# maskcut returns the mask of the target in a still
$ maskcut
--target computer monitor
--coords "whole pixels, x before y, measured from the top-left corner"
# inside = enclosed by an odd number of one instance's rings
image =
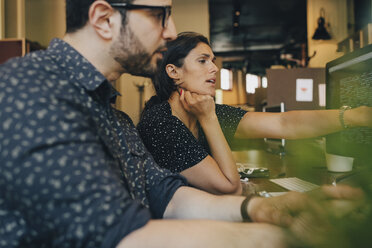
[[[364,105],[367,106],[372,106],[372,44],[350,53],[330,62],[326,66],[326,109],[337,109],[343,106],[350,106],[353,108]],[[349,157],[359,158],[365,161],[371,161],[372,143],[372,128],[362,127],[360,128],[351,128],[326,136],[326,152]]]
[[[267,144],[268,148],[268,151],[275,153],[284,153],[285,141],[285,139],[280,139],[266,138],[264,139]],[[285,112],[285,106],[284,102],[282,102],[278,105],[268,106],[264,106],[262,110],[264,112],[271,112],[278,113]]]

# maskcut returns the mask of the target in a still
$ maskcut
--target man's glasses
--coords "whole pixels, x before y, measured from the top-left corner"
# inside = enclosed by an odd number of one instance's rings
[[[141,5],[125,3],[111,3],[109,4],[113,7],[122,8],[130,10],[138,9],[142,9],[161,10],[162,12],[162,27],[164,28],[167,26],[169,17],[170,17],[171,13],[171,6],[168,5],[164,6],[143,5]]]

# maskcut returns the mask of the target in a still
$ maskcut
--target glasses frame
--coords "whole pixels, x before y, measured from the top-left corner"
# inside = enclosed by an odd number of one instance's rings
[[[164,28],[167,26],[168,20],[171,14],[171,10],[172,6],[168,5],[157,6],[151,5],[141,5],[137,4],[121,3],[109,3],[112,7],[117,8],[123,8],[128,10],[143,9],[160,9],[163,11],[162,26]]]

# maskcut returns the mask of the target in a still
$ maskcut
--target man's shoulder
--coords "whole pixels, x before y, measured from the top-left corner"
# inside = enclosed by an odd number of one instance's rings
[[[0,66],[0,103],[2,107],[13,107],[15,101],[25,107],[22,109],[34,109],[37,105],[46,107],[55,104],[56,108],[60,108],[61,101],[58,99],[68,99],[68,103],[72,98],[75,103],[79,95],[80,90],[78,87],[74,87],[70,81],[67,74],[61,69],[45,51],[40,51],[29,54],[21,58],[15,58],[8,61],[4,64]]]
[[[135,126],[132,119],[131,119],[127,113],[119,109],[113,108],[113,110],[115,113],[115,114],[119,120],[122,124],[132,128],[135,128]]]
[[[36,51],[28,54],[23,57],[16,57],[9,60],[0,66],[0,70],[1,80],[8,80],[16,78],[19,80],[28,82],[28,81],[32,82],[32,79],[37,79],[41,80],[45,79],[49,77],[53,79],[57,74],[61,74],[61,71],[58,66],[47,51]]]

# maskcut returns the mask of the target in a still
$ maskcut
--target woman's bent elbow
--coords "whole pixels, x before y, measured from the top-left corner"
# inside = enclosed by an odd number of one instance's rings
[[[242,193],[242,186],[239,180],[237,183],[231,183],[227,186],[220,190],[221,194],[226,194],[241,195]]]

